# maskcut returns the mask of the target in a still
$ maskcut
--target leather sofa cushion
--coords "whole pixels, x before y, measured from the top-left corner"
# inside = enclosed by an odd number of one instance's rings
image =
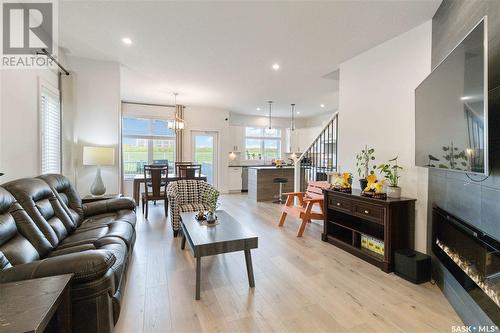
[[[11,212],[13,206],[18,207],[18,205],[14,203],[14,199],[5,189],[0,188],[0,249],[2,253],[2,266],[13,265],[21,264],[33,261],[39,259],[39,254],[36,248],[31,244],[29,240],[19,233],[15,220]]]
[[[12,267],[12,266],[9,261],[1,251],[0,252],[0,271],[8,268]]]
[[[135,228],[136,222],[136,213],[132,210],[124,209],[109,213],[105,213],[91,216],[85,219],[81,224],[80,228],[84,228],[99,225],[106,225],[118,221],[122,222],[126,222],[130,224]]]
[[[21,179],[13,181],[3,185],[5,189],[9,191],[16,199],[38,227],[46,239],[50,242],[53,247],[56,247],[65,236],[75,229],[76,225],[67,214],[47,183],[40,179],[34,178],[30,179]]]
[[[112,237],[116,237],[123,240],[127,244],[127,248],[131,246],[135,238],[135,231],[133,226],[126,222],[117,221],[106,225],[99,225],[86,228],[82,226],[76,230],[76,232],[64,239],[60,246],[64,247],[92,243],[102,238]]]
[[[14,203],[11,207],[9,211],[16,223],[18,231],[30,242],[37,251],[40,257],[45,257],[53,248],[53,247],[33,221],[28,215],[26,211],[17,203]]]
[[[108,270],[115,264],[116,259],[111,251],[101,250],[90,250],[77,253],[73,253],[36,261],[11,267],[0,272],[0,283],[51,276],[74,273],[73,282],[78,283],[95,280],[105,275]]]
[[[68,215],[70,215],[74,223],[78,226],[83,219],[84,215],[82,205],[82,201],[78,193],[70,182],[69,179],[62,175],[58,174],[46,174],[38,177],[46,182],[53,191],[55,195],[63,204],[63,206],[66,211]]]

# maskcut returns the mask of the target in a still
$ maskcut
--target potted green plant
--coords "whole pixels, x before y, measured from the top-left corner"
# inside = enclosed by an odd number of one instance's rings
[[[376,169],[376,165],[370,166],[371,161],[375,160],[374,152],[374,148],[368,148],[365,144],[365,148],[361,152],[361,153],[356,155],[356,161],[357,159],[356,165],[358,174],[360,178],[359,180],[361,191],[365,189],[368,183],[367,177],[372,174],[374,174],[374,169]]]
[[[209,191],[207,194],[206,200],[208,207],[207,219],[207,223],[214,223],[216,219],[215,212],[218,207],[218,198],[220,193],[216,189]]]
[[[387,188],[387,197],[392,198],[401,198],[401,187],[398,186],[399,182],[399,171],[403,169],[402,167],[398,165],[397,161],[398,157],[397,156],[394,158],[389,160],[388,163],[381,164],[377,167],[384,176],[389,182],[389,186]]]

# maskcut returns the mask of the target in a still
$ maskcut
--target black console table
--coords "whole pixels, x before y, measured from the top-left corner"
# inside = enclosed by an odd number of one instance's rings
[[[393,254],[395,250],[406,248],[413,248],[415,207],[415,199],[406,198],[381,200],[361,196],[359,191],[353,190],[352,194],[343,193],[331,190],[325,190],[324,210],[325,214],[324,229],[322,236],[322,240],[330,243],[380,268],[386,272],[391,272],[393,265]],[[362,234],[384,242],[384,256],[361,247],[361,238]]]

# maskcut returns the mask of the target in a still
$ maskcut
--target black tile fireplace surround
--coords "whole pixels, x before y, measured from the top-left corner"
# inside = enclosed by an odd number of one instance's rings
[[[463,289],[473,303],[478,306],[478,310],[484,312],[485,317],[497,326],[500,326],[500,242],[474,227],[457,218],[436,205],[433,209],[433,215],[432,251],[439,263],[443,265]],[[444,273],[439,278],[446,278]],[[485,325],[491,323],[475,323]]]

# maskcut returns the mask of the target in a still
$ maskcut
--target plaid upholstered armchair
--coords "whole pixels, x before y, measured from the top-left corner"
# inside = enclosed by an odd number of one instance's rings
[[[167,189],[167,196],[169,204],[169,210],[174,236],[176,237],[180,229],[180,213],[192,211],[194,212],[202,210],[208,210],[207,198],[209,193],[217,190],[209,184],[204,181],[194,180],[179,180],[168,184]]]

